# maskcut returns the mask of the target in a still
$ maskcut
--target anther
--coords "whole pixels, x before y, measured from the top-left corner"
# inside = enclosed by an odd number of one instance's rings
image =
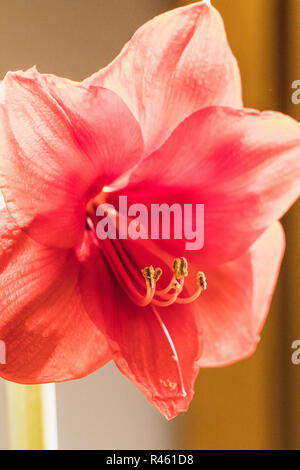
[[[206,276],[205,275],[203,272],[198,272],[198,276],[197,277],[199,284],[200,288],[202,288],[202,290],[206,290],[207,288]]]
[[[104,240],[102,244],[103,253],[128,296],[136,305],[143,307],[149,306],[166,307],[170,306],[175,303],[182,304],[187,304],[193,302],[198,299],[202,291],[207,289],[206,278],[204,272],[198,272],[197,279],[198,289],[191,297],[181,297],[184,287],[185,279],[188,275],[188,261],[183,257],[175,259],[173,265],[173,275],[168,285],[162,289],[156,289],[156,283],[161,277],[163,272],[160,267],[155,268],[151,265],[142,269],[141,271],[146,283],[146,292],[142,293],[137,288],[134,281],[141,287],[141,278],[135,270],[131,268],[131,274],[127,271],[126,267],[127,256],[124,263],[124,252],[120,251],[112,240]],[[96,238],[95,229],[92,217],[87,212],[86,222],[87,226],[94,237],[98,247],[98,242]],[[132,280],[132,270],[134,274]]]
[[[198,288],[197,290],[192,296],[183,298],[178,298],[177,297],[176,302],[180,304],[186,304],[191,303],[198,299],[202,292],[203,291],[207,289],[207,284],[205,274],[202,272],[198,272],[197,278],[198,284]]]
[[[173,269],[175,275],[177,279],[180,279],[188,276],[188,265],[187,260],[183,257],[182,257],[174,260]]]
[[[181,297],[184,288],[185,278],[188,274],[188,263],[184,257],[175,259],[173,266],[174,273],[168,285],[163,289],[157,289],[156,283],[161,277],[163,272],[160,267],[155,268],[151,265],[142,269],[141,271],[146,283],[146,292],[143,294],[137,289],[131,276],[124,267],[117,250],[112,242],[108,243],[103,242],[103,250],[113,268],[116,275],[120,281],[122,286],[129,297],[135,304],[141,307],[145,307],[150,305],[158,307],[168,307],[175,303],[182,304],[186,304],[196,301],[203,291],[207,289],[206,278],[204,272],[198,272],[197,277],[197,281],[198,287],[195,293],[189,297]],[[91,219],[87,216],[87,223],[92,231],[93,223]],[[140,284],[139,277],[134,278]]]
[[[142,274],[146,281],[147,287],[148,285],[151,289],[154,288],[155,284],[155,279],[156,271],[152,265],[148,266],[150,267],[146,267],[141,270]]]
[[[156,268],[154,274],[154,281],[157,282],[160,278],[161,277],[163,272],[161,268]]]

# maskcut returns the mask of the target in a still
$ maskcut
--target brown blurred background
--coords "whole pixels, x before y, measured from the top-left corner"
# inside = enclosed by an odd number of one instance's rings
[[[197,382],[196,396],[187,419],[186,445],[193,448],[226,449],[281,449],[300,448],[300,366],[293,365],[291,361],[291,343],[296,339],[300,339],[300,255],[300,206],[299,201],[283,220],[287,239],[287,248],[279,281],[268,320],[262,334],[262,339],[254,356],[247,360],[227,368],[202,371]],[[300,0],[213,0],[213,4],[221,13],[225,23],[230,44],[238,60],[242,75],[245,106],[263,109],[274,109],[287,113],[300,120],[300,106],[293,105],[291,101],[291,83],[300,77]]]
[[[110,366],[83,380],[57,385],[60,447],[72,449],[115,448],[147,449],[160,448],[213,449],[281,449],[300,448],[300,366],[291,364],[292,341],[300,338],[300,294],[299,290],[300,272],[299,262],[300,246],[300,206],[299,201],[284,219],[287,238],[287,249],[272,308],[257,351],[253,357],[238,364],[225,368],[201,371],[197,383],[195,398],[188,413],[169,423],[159,416],[132,385]],[[191,2],[166,0],[0,0],[0,80],[8,70],[25,69],[35,64],[41,72],[49,72],[78,80],[89,75],[112,60],[139,25],[162,11]],[[240,65],[243,81],[245,106],[263,109],[275,109],[289,114],[300,120],[300,106],[291,103],[292,82],[300,78],[300,0],[212,0],[223,16],[230,43]],[[0,448],[7,448],[7,434],[5,420],[4,382],[0,381]]]

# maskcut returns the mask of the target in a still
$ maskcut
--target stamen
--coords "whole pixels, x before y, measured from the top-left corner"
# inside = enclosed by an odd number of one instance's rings
[[[207,285],[206,278],[203,272],[199,272],[197,277],[199,285],[198,289],[192,296],[185,298],[178,298],[176,302],[179,304],[186,304],[191,303],[198,299],[199,296],[201,295],[202,291],[207,289]]]
[[[174,286],[175,292],[171,295],[166,294],[162,295],[163,294],[159,293],[159,300],[153,298],[152,303],[157,306],[160,307],[167,307],[175,303],[176,302],[178,297],[182,291],[184,286],[184,280],[183,278],[179,281],[181,282],[175,281]],[[161,301],[164,300],[166,301]]]
[[[173,292],[172,296],[175,294],[180,295],[178,294],[182,291],[184,284],[184,279],[182,279],[179,281],[175,280],[169,290],[165,293],[161,290],[156,289],[155,294],[155,295],[161,299],[169,300],[170,298],[170,294],[168,293],[172,290],[176,291],[174,292]]]
[[[156,285],[162,275],[162,268],[155,268],[151,265],[141,270],[146,286],[146,294],[141,294],[134,283],[135,276],[132,277],[125,268],[122,262],[122,256],[119,258],[118,251],[111,241],[105,240],[102,244],[104,252],[107,256],[112,267],[124,290],[132,301],[139,306],[144,307],[150,304],[157,307],[168,307],[175,303],[182,304],[187,304],[195,301],[207,287],[205,276],[202,272],[198,272],[198,282],[199,286],[197,290],[192,296],[184,298],[179,297],[184,287],[184,280],[188,273],[188,264],[186,258],[177,258],[173,264],[174,274],[170,282],[165,289],[157,289]],[[169,291],[173,291],[172,295]]]
[[[162,289],[157,289],[156,292],[158,295],[162,295],[166,294],[171,290],[175,288],[176,284],[176,277],[174,273],[170,282],[167,286],[166,288]]]
[[[170,282],[166,288],[160,290],[156,290],[156,294],[162,297],[163,296],[168,293],[169,293],[170,290],[175,289],[175,290],[179,287],[178,285],[178,281],[175,279],[182,279],[188,275],[188,271],[187,270],[188,264],[186,259],[182,257],[183,258],[178,258],[174,260],[173,268],[174,274]]]
[[[183,257],[175,259],[173,267],[174,272],[177,279],[179,279],[183,277],[187,277],[188,275],[188,265],[187,260]]]
[[[147,287],[147,291],[146,295],[144,299],[139,301],[138,305],[140,306],[144,306],[144,307],[148,305],[152,302],[155,292],[155,289],[153,288],[151,289],[148,285]]]
[[[143,294],[136,288],[135,281],[142,288],[140,284],[140,279],[136,274],[135,269],[131,266],[129,258],[123,249],[118,253],[121,248],[121,244],[117,248],[114,244],[115,240],[102,240],[101,247],[122,287],[130,299],[137,305],[143,307],[150,305],[161,307],[168,307],[175,303],[182,304],[186,304],[196,301],[203,291],[207,289],[207,284],[204,272],[199,272],[197,278],[199,287],[193,295],[185,298],[179,297],[184,287],[184,280],[188,275],[188,265],[187,260],[183,257],[174,259],[173,269],[174,273],[167,287],[163,289],[157,289],[156,285],[161,277],[163,272],[160,267],[155,268],[151,265],[142,269],[141,271],[145,281],[146,292]],[[96,231],[91,217],[87,217],[86,222],[87,226],[92,233]],[[125,267],[122,259],[125,258]],[[128,272],[128,263],[131,273]],[[169,291],[173,291],[172,295]]]
[[[144,268],[141,270],[142,274],[146,281],[146,283],[150,288],[154,288],[155,287],[155,283],[158,281],[162,274],[162,269],[160,268],[153,269],[155,268],[151,265],[151,266]]]
[[[163,272],[161,268],[157,268],[155,269],[154,278],[155,282],[157,282],[160,278],[161,277]]]
[[[152,300],[154,296],[155,290],[148,285],[147,284],[147,289],[146,294],[143,295],[139,293],[133,283],[131,278],[127,272],[109,240],[103,240],[102,246],[104,254],[108,259],[110,266],[111,266],[123,289],[128,296],[136,305],[141,306],[147,306]]]
[[[190,303],[198,299],[203,290],[206,290],[207,286],[204,273],[198,272],[198,282],[199,286],[196,292],[192,296],[184,298],[180,297],[184,287],[184,280],[188,275],[188,263],[185,257],[175,258],[173,265],[173,274],[169,283],[165,288],[161,289],[156,288],[158,282],[162,275],[162,270],[159,266],[155,268],[151,265],[142,269],[142,273],[145,283],[143,283],[133,262],[118,239],[114,240],[109,239],[103,240],[100,246],[96,236],[96,232],[93,217],[95,206],[99,199],[95,198],[92,202],[88,203],[86,215],[86,226],[89,231],[94,243],[98,246],[102,248],[103,252],[123,289],[130,299],[138,306],[147,306],[151,304],[158,307],[168,307],[175,303],[184,304]],[[102,199],[103,193],[112,191],[110,187],[104,187],[98,198]],[[140,292],[141,288],[145,292]]]
[[[207,290],[207,283],[205,274],[202,272],[198,272],[198,280],[200,287],[202,287],[203,290]]]
[[[174,295],[169,298],[169,300],[165,301],[158,300],[154,298],[153,297],[152,304],[158,307],[166,307],[170,306],[176,302],[178,297],[179,293],[175,293]]]
[[[120,242],[118,238],[117,238],[112,241],[112,242],[116,251],[118,255],[123,261],[127,268],[130,272],[130,274],[139,285],[140,287],[144,287],[144,283],[135,264],[129,256],[125,250],[123,245]]]

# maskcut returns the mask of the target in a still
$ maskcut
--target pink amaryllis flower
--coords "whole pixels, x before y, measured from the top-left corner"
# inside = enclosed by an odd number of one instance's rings
[[[64,381],[85,376],[113,359],[118,367],[168,419],[187,409],[193,394],[193,385],[200,367],[225,366],[248,356],[255,350],[271,299],[284,249],[284,236],[279,220],[298,196],[300,173],[300,124],[279,113],[243,109],[239,71],[228,45],[220,15],[205,3],[196,3],[159,16],[139,29],[114,62],[80,84],[49,75],[41,75],[35,70],[7,74],[1,86],[0,123],[0,182],[4,201],[0,215],[0,338],[7,346],[7,363],[0,365],[0,376],[19,383],[40,383]],[[127,195],[129,204],[142,203],[148,207],[154,203],[197,203],[205,205],[205,244],[202,250],[186,251],[185,240],[110,239],[102,240],[96,237],[97,207],[101,202],[115,205],[119,195]]]

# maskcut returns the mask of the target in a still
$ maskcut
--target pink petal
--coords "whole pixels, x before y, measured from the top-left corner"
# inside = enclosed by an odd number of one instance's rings
[[[215,105],[242,107],[240,75],[236,61],[228,45],[222,19],[217,10],[201,2],[197,2],[191,5],[167,12],[153,19],[140,28],[112,64],[96,73],[85,82],[103,86],[112,90],[122,97],[139,122],[142,128],[147,154],[160,146],[181,121],[189,115],[203,107]]]
[[[15,242],[19,237],[23,235],[21,231],[14,220],[10,215],[6,208],[5,204],[1,207],[1,191],[0,193],[0,257],[7,253],[12,249]]]
[[[132,175],[128,187],[121,192],[128,195],[128,207],[133,203],[140,202],[147,205],[149,210],[152,203],[167,203],[193,204],[194,216],[196,204],[204,204],[205,215],[204,224],[205,239],[203,250],[186,252],[185,256],[194,262],[201,263],[205,266],[226,262],[238,256],[253,243],[262,232],[286,212],[299,195],[300,183],[300,124],[287,116],[270,112],[261,113],[249,110],[235,110],[227,108],[212,107],[201,110],[185,120],[174,132],[164,145],[141,163]],[[176,240],[157,240],[161,250],[166,250],[175,257],[184,256],[186,239]],[[117,204],[117,193],[110,195],[110,200]]]
[[[100,191],[103,185],[107,185],[138,161],[143,151],[142,137],[137,123],[122,101],[111,91],[98,88],[87,89],[70,84],[69,87],[59,88],[61,82],[57,81],[57,92],[54,97],[55,86],[51,81],[51,96],[45,82],[37,72],[32,71],[25,73],[9,73],[4,80],[5,88],[5,104],[0,105],[0,133],[1,141],[0,152],[1,160],[0,167],[1,185],[8,208],[20,227],[27,227],[27,233],[39,242],[56,246],[68,247],[77,244],[83,236],[86,204],[89,198]]]
[[[80,377],[89,374],[106,363],[111,357],[105,338],[90,319],[82,304],[78,283],[79,271],[79,264],[72,251],[67,250],[46,248],[24,235],[15,243],[12,252],[7,252],[1,257],[0,286],[1,293],[0,302],[0,337],[6,346],[6,365],[0,364],[0,376],[12,381],[23,383],[39,383],[63,381]]]
[[[160,309],[159,314],[166,327],[177,352],[179,363],[179,367],[183,377],[183,389],[181,386],[180,377],[175,363],[174,356],[171,346],[152,310],[147,307],[142,309],[134,306],[127,299],[119,295],[117,310],[107,327],[106,332],[109,338],[115,362],[119,369],[144,393],[147,398],[166,418],[170,419],[187,410],[193,396],[193,387],[199,368],[198,363],[201,353],[202,336],[198,335],[192,308],[186,308],[182,311],[178,306],[168,309]]]
[[[198,364],[202,348],[202,339],[201,334],[198,330],[193,309],[188,308],[182,309],[177,306],[173,308],[160,308],[158,313],[167,329],[179,360],[179,368],[177,367],[172,346],[160,322],[150,307],[138,307],[130,300],[122,288],[126,289],[126,281],[121,287],[100,255],[89,257],[82,272],[81,279],[81,287],[85,306],[98,328],[105,331],[116,365],[145,395],[148,399],[168,420],[182,411],[186,411],[193,395],[193,385],[198,372]]]
[[[52,75],[43,74],[38,77],[46,86],[50,94],[65,112],[70,120],[81,147],[93,163],[95,172],[100,173],[97,183],[102,185],[100,189],[104,186],[113,183],[116,179],[136,165],[143,153],[144,145],[139,125],[123,101],[113,91],[97,86],[86,86]]]
[[[259,335],[266,319],[277,279],[285,247],[285,242],[283,229],[279,223],[275,223],[260,237],[248,251],[239,258],[212,271],[207,271],[208,288],[198,301],[198,328],[203,329],[203,353],[200,360],[200,367],[211,367],[227,365],[247,357],[253,353],[260,339]]]

